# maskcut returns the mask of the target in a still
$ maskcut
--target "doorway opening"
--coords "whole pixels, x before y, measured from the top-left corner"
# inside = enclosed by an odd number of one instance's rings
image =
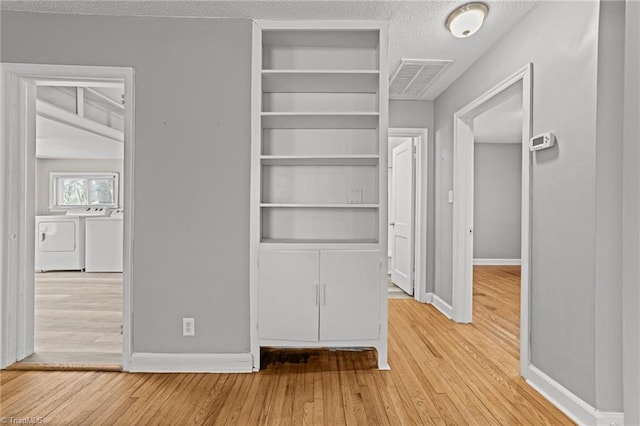
[[[390,128],[388,144],[388,221],[388,278],[390,298],[413,298],[423,303],[427,303],[426,278],[426,266],[427,192],[427,129],[410,129]]]
[[[4,274],[0,321],[4,332],[1,367],[60,369],[71,368],[116,370],[129,368],[130,340],[131,239],[132,232],[133,71],[129,68],[2,64],[3,90],[9,94],[3,106],[3,134],[5,138],[2,171],[7,183],[3,187],[2,216],[8,219],[2,223],[2,233],[9,236],[7,256],[0,265]],[[17,168],[6,167],[11,163],[22,165]]]
[[[122,356],[122,296],[124,192],[122,187],[123,169],[124,111],[124,83],[100,84],[94,86],[76,85],[80,82],[66,81],[36,86],[36,142],[35,189],[34,312],[34,353],[20,362],[24,364],[45,366],[88,365],[119,368]]]
[[[506,288],[505,292],[520,309],[504,320],[505,324],[519,320],[520,348],[520,372],[525,375],[529,365],[529,300],[530,182],[531,177],[529,143],[531,135],[531,96],[532,64],[524,67],[454,114],[453,251],[453,317],[456,322],[472,323],[474,304],[474,278],[478,283],[477,302],[491,296],[497,281]],[[481,305],[489,310],[498,307]],[[517,335],[518,327],[514,325],[513,332]]]

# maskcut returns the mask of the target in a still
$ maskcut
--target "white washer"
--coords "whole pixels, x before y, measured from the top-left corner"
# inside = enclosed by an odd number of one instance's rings
[[[103,217],[85,217],[85,270],[88,272],[123,272],[123,217],[121,216]]]
[[[36,216],[35,225],[36,229],[35,256],[34,262],[35,270],[47,271],[56,270],[84,270],[84,226],[82,218],[69,216]]]

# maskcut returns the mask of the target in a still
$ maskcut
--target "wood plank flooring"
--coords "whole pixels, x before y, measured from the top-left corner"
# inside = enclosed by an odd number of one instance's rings
[[[532,424],[573,424],[568,418],[526,384],[518,372],[518,269],[507,267],[475,267],[474,324],[463,325],[450,322],[431,306],[420,304],[410,299],[389,299],[389,359],[392,371],[377,371],[375,351],[285,350],[263,349],[261,372],[252,374],[141,374],[94,372],[64,372],[4,371],[0,373],[0,415],[18,417],[43,417],[46,424],[207,424],[253,425],[262,424],[295,425],[433,425],[456,424],[499,425]]]
[[[112,370],[119,369],[122,357],[122,273],[49,272],[35,274],[35,353],[21,362],[18,368],[94,368],[101,366]]]

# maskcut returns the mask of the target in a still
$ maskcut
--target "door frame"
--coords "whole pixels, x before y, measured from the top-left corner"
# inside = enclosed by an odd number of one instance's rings
[[[0,368],[5,368],[33,353],[34,345],[34,267],[35,233],[33,222],[35,215],[35,108],[36,86],[41,85],[64,84],[85,85],[125,83],[125,103],[123,205],[127,212],[124,217],[123,308],[123,348],[122,369],[128,370],[131,353],[131,313],[133,248],[134,180],[134,69],[129,67],[111,67],[9,63],[0,63],[2,100],[0,107],[0,133],[2,140],[0,148],[0,174],[3,183],[0,187],[0,242],[3,254],[0,263],[1,290],[0,295],[0,328],[2,336],[0,352]]]
[[[415,162],[414,185],[414,225],[413,229],[414,237],[413,262],[414,268],[414,299],[422,303],[427,303],[429,300],[427,293],[427,237],[428,187],[428,128],[399,128],[391,127],[388,129],[389,137],[408,137],[415,138]]]
[[[453,319],[460,323],[472,323],[473,287],[473,227],[474,179],[474,148],[473,119],[512,95],[508,89],[518,82],[522,82],[523,111],[522,132],[522,166],[521,253],[521,299],[520,338],[520,372],[524,376],[529,366],[530,356],[529,342],[530,328],[529,303],[530,295],[530,238],[531,194],[530,190],[531,174],[531,155],[528,146],[532,131],[532,81],[533,65],[529,63],[456,112],[453,118],[454,131],[453,136],[453,254],[452,297]]]

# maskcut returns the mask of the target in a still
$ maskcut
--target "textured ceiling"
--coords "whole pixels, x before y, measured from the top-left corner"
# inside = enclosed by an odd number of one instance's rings
[[[489,14],[482,29],[469,39],[456,39],[445,29],[444,22],[451,11],[467,1],[448,0],[444,1],[320,1],[311,0],[267,1],[191,1],[183,0],[165,1],[157,0],[135,1],[98,1],[82,0],[70,1],[56,0],[16,1],[4,0],[0,3],[3,10],[15,10],[39,12],[108,15],[203,17],[298,20],[327,19],[352,20],[386,20],[390,22],[389,35],[389,72],[394,72],[401,58],[416,59],[451,59],[455,61],[424,94],[424,99],[434,99],[494,44],[535,5],[535,1],[485,1],[489,6]]]

